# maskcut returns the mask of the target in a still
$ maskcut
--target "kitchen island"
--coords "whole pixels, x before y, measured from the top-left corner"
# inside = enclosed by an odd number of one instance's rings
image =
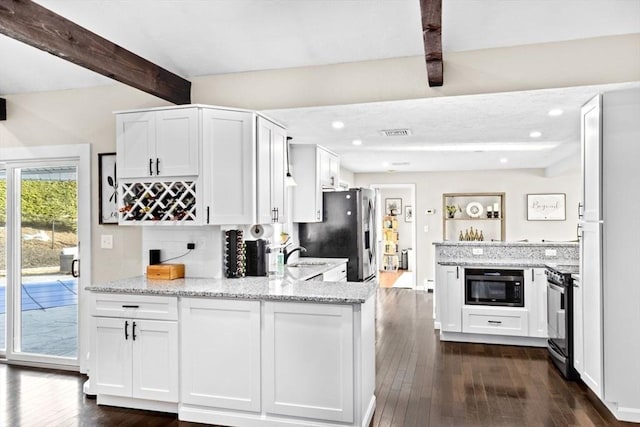
[[[376,283],[301,281],[286,273],[284,278],[252,277],[237,279],[184,278],[170,281],[149,280],[142,276],[90,287],[91,347],[88,393],[97,395],[97,403],[101,404],[178,413],[179,420],[234,426],[367,426],[375,409],[375,335],[374,318]]]
[[[492,344],[520,345],[546,347],[548,338],[547,321],[547,282],[545,272],[547,266],[578,269],[578,242],[445,242],[436,243],[436,279],[434,316],[436,329],[440,329],[440,339],[444,341],[476,342]],[[471,301],[479,295],[468,295],[471,280],[467,273],[476,274],[484,270],[488,275],[497,276],[501,272],[511,275],[520,283],[518,301],[489,302]],[[496,292],[496,300],[502,294],[505,298],[508,291],[502,292],[497,281],[490,292]]]

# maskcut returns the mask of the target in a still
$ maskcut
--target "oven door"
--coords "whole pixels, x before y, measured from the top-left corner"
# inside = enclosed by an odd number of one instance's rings
[[[547,317],[549,340],[553,343],[555,350],[561,352],[563,357],[567,357],[566,322],[566,288],[548,281],[547,304]]]

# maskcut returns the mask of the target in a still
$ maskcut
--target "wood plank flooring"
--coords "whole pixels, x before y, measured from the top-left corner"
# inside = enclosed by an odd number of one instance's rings
[[[432,294],[397,288],[380,288],[378,294],[376,331],[377,385],[377,407],[372,426],[395,426],[437,427],[444,426],[599,426],[632,425],[617,422],[599,402],[591,400],[586,387],[580,383],[564,381],[556,369],[549,363],[545,349],[440,342],[432,320]],[[0,364],[0,426],[177,426],[197,426],[202,424],[179,422],[174,415],[117,408],[97,406],[94,400],[85,398],[81,391],[85,377],[79,374],[16,367]]]
[[[378,279],[379,286],[383,288],[391,288],[399,277],[403,274],[404,270],[398,270],[396,271],[380,271]]]

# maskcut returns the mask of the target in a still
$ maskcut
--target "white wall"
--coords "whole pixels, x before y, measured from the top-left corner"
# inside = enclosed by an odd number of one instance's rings
[[[640,80],[640,58],[637,54],[640,34],[464,52],[446,53],[444,61],[444,87],[428,88],[423,56],[354,63],[192,78],[192,102],[260,109],[290,108],[301,106],[327,105],[520,90],[633,81]],[[165,101],[118,83],[110,86],[40,93],[6,95],[8,120],[0,122],[0,147],[56,145],[80,143],[92,144],[92,179],[93,242],[92,278],[98,282],[139,274],[143,261],[141,231],[135,227],[100,226],[97,222],[97,153],[115,151],[115,123],[112,112],[118,110],[169,105]],[[113,234],[113,250],[99,249],[100,234]],[[419,213],[428,204],[438,208],[440,202],[422,199],[415,212]],[[521,233],[517,228],[508,232],[509,239]],[[422,216],[416,215],[416,220],[425,221]],[[448,176],[455,182],[456,174]],[[494,187],[484,184],[484,189]]]
[[[368,187],[372,184],[412,183],[416,185],[416,206],[414,206],[414,221],[416,221],[417,239],[415,251],[418,286],[422,286],[426,280],[434,280],[434,251],[433,242],[442,241],[442,194],[462,192],[506,192],[506,239],[510,241],[526,239],[530,241],[551,240],[576,240],[577,213],[580,189],[579,159],[576,155],[574,169],[562,175],[547,178],[540,169],[521,170],[457,172],[400,173],[356,174],[356,186]],[[526,197],[527,193],[566,193],[566,221],[526,221]],[[435,209],[435,215],[425,215],[426,209]],[[428,232],[422,231],[428,226]]]

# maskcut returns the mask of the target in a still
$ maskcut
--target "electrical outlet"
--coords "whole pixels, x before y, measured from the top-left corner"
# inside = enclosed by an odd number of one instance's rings
[[[429,226],[427,225],[425,225],[423,229],[424,229],[424,232],[428,232],[429,230]]]
[[[472,248],[472,254],[475,255],[483,255],[483,249],[481,248]]]
[[[545,256],[549,257],[553,257],[557,256],[557,250],[555,249],[545,249]]]
[[[188,250],[192,250],[195,249],[195,243],[187,243],[187,248]]]

